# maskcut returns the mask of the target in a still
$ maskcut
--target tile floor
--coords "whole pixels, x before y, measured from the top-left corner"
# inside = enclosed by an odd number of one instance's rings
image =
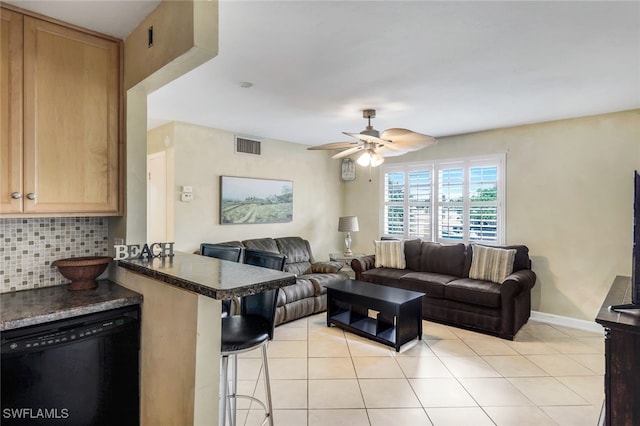
[[[529,321],[520,331],[513,342],[431,322],[423,321],[423,338],[404,345],[399,354],[390,348],[327,325],[324,313],[277,327],[274,340],[270,343],[269,354],[275,426],[350,426],[497,425],[501,426],[550,425],[597,425],[603,399],[604,345],[601,334]],[[243,354],[239,361],[239,391],[264,399],[264,386],[260,376],[262,368],[259,352]],[[238,425],[259,425],[264,412],[252,409],[247,400],[239,400]]]

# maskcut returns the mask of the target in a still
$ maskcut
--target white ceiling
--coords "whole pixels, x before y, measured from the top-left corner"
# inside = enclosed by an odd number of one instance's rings
[[[220,2],[220,40],[218,57],[149,95],[148,116],[152,124],[175,120],[233,131],[243,135],[274,138],[312,145],[349,139],[340,132],[363,130],[362,108],[377,108],[376,128],[403,127],[438,137],[487,129],[640,108],[640,2],[588,1],[516,1],[496,2],[474,1],[325,1],[240,1],[224,0]],[[49,1],[44,14],[124,38],[155,6],[157,1]],[[242,82],[253,82],[253,88],[240,88]],[[22,2],[16,4],[26,8],[38,2]]]

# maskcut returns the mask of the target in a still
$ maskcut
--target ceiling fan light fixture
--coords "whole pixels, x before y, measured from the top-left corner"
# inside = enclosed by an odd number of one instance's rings
[[[380,165],[384,162],[384,157],[378,153],[374,151],[371,155],[371,159],[370,164],[372,167],[376,167]]]
[[[365,167],[370,165],[371,163],[372,157],[369,151],[370,150],[366,150],[357,160],[357,163],[362,166]]]

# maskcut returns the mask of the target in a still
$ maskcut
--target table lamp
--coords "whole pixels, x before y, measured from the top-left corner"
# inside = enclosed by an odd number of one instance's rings
[[[344,252],[344,256],[350,256],[353,254],[351,248],[351,241],[352,243],[350,232],[355,232],[359,231],[358,221],[357,216],[346,216],[339,218],[338,231],[341,232],[346,232],[345,240],[345,244],[346,248]]]

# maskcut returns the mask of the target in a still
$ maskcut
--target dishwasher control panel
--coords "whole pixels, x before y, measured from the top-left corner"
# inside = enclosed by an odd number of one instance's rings
[[[121,317],[72,328],[60,330],[44,335],[30,336],[26,336],[6,342],[2,342],[1,351],[6,354],[10,353],[30,351],[36,351],[46,347],[71,343],[75,341],[81,340],[108,333],[136,320],[128,317]]]

